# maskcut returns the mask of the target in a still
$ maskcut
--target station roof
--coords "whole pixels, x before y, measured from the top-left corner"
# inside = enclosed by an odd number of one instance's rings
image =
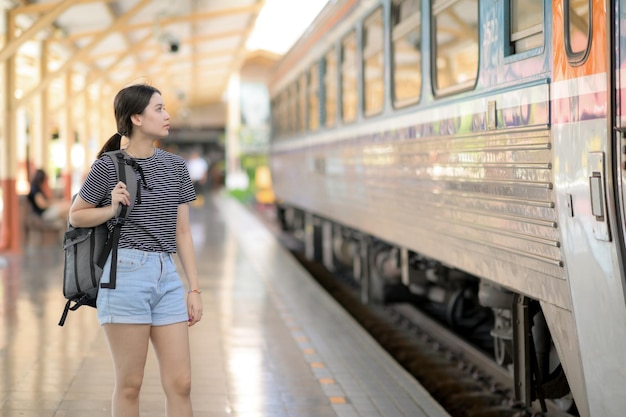
[[[0,63],[31,41],[41,39],[48,49],[39,53],[58,57],[55,65],[48,64],[47,72],[20,99],[24,101],[33,97],[70,69],[86,74],[87,84],[102,81],[117,88],[135,82],[147,82],[156,86],[166,93],[175,95],[179,101],[186,101],[186,106],[201,106],[222,101],[231,75],[239,70],[248,53],[246,43],[259,13],[264,5],[264,0],[37,0],[15,2],[9,13],[9,26],[16,24],[14,39],[7,39],[0,53]]]

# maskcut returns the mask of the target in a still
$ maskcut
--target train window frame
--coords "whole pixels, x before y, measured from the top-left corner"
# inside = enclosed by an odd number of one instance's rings
[[[294,88],[296,97],[294,100],[295,112],[296,113],[295,118],[295,123],[293,126],[293,134],[296,135],[300,132],[300,76],[298,75],[293,81]]]
[[[307,132],[308,128],[308,98],[307,94],[308,88],[308,75],[306,71],[299,75],[296,79],[298,95],[297,97],[298,109],[297,113],[298,117],[298,127],[296,133],[303,133]]]
[[[333,128],[337,126],[339,121],[338,94],[339,85],[338,84],[338,80],[339,66],[340,62],[337,55],[337,47],[334,45],[327,50],[322,59],[323,63],[323,78],[322,82],[323,100],[320,96],[320,102],[322,106],[321,114],[323,122],[321,126],[325,128]],[[329,101],[332,103],[334,111],[333,113],[333,117],[329,125]],[[333,57],[334,61],[334,72],[329,71],[329,57]],[[330,94],[328,93],[330,89],[334,90]]]
[[[288,112],[287,98],[288,96],[287,89],[285,89],[279,93],[278,98],[278,113],[279,118],[278,122],[279,126],[279,131],[281,132],[281,136],[289,136],[288,116],[287,112]]]
[[[508,24],[505,28],[506,32],[505,55],[505,60],[510,57],[516,57],[523,59],[543,53],[545,47],[546,37],[546,0],[541,0],[541,23],[536,24],[518,31],[514,33],[512,18],[516,8],[512,4],[517,3],[521,0],[511,0],[504,3],[504,21]],[[524,42],[539,34],[541,34],[541,44],[533,47],[524,48]]]
[[[298,124],[297,120],[298,114],[297,115],[298,109],[297,105],[298,101],[298,94],[297,83],[293,82],[287,87],[288,95],[288,103],[289,111],[288,115],[289,119],[289,134],[293,136],[297,133]]]
[[[422,19],[422,4],[423,0],[414,0],[417,4],[417,11],[401,22],[394,27],[394,20],[395,4],[410,0],[392,0],[391,5],[391,11],[389,15],[390,45],[391,52],[390,67],[391,89],[392,105],[394,109],[398,109],[407,107],[421,103],[423,95],[423,84],[424,80],[423,67],[423,40],[421,31],[423,26]],[[397,89],[396,82],[396,41],[404,38],[416,29],[419,34],[419,46],[417,50],[419,54],[419,65],[418,69],[419,79],[419,91],[417,95],[406,99],[398,99],[396,93]]]
[[[344,35],[340,41],[340,46],[338,68],[340,80],[339,83],[339,102],[340,104],[338,109],[339,115],[339,121],[343,124],[351,124],[356,122],[359,117],[359,99],[358,95],[359,85],[359,74],[358,44],[359,44],[358,35],[356,28],[353,28]],[[348,63],[353,65],[354,79],[351,86],[355,97],[354,103],[347,103],[349,104],[353,104],[354,116],[350,119],[346,119],[346,114],[345,109],[346,105],[345,98],[345,76],[344,72],[345,56],[345,47],[346,43],[351,37],[354,44],[354,56],[352,62]]]
[[[321,98],[320,89],[321,91],[320,63],[315,60],[308,68],[307,72],[308,74],[307,87],[308,131],[314,132],[319,130],[321,126]],[[316,85],[313,85],[314,81]]]
[[[587,0],[588,12],[588,24],[587,41],[586,46],[583,50],[576,52],[572,49],[571,28],[571,22],[570,18],[571,8],[571,0],[564,0],[564,10],[563,14],[564,22],[564,45],[566,54],[568,58],[568,62],[573,66],[580,66],[588,59],[593,39],[593,3],[591,0]]]
[[[274,110],[273,113],[273,128],[275,131],[277,137],[282,138],[287,135],[282,131],[282,127],[280,121],[281,116],[282,108],[281,109],[282,103],[281,98],[282,92],[278,92],[273,101]]]
[[[361,40],[361,57],[360,64],[362,73],[361,88],[363,92],[362,104],[361,102],[363,115],[368,118],[382,114],[385,110],[386,91],[385,72],[386,61],[385,32],[385,12],[382,4],[379,4],[368,13],[363,20]],[[367,109],[367,96],[368,92],[367,85],[367,60],[378,55],[382,58],[380,82],[382,86],[382,90],[377,97],[382,99],[380,107],[372,109]],[[379,40],[375,38],[377,42],[367,45],[368,32],[367,27],[369,22],[374,20],[378,17],[380,18],[382,36]]]
[[[430,70],[431,74],[431,87],[435,98],[441,98],[467,91],[475,90],[478,82],[481,64],[481,55],[482,45],[480,35],[481,22],[480,5],[480,1],[476,0],[476,12],[477,24],[476,22],[477,50],[476,56],[477,60],[476,71],[474,78],[464,82],[444,87],[438,87],[438,69],[437,64],[438,50],[437,25],[438,9],[445,10],[450,6],[461,1],[471,1],[469,0],[434,0],[431,2],[430,15],[430,52],[431,66]]]
[[[271,124],[270,128],[272,133],[270,137],[272,141],[276,141],[282,139],[282,134],[278,128],[278,95],[270,100],[271,110],[272,108],[271,115]]]

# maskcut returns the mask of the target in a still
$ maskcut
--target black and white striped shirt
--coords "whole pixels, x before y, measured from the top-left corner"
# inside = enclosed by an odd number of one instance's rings
[[[128,218],[122,228],[119,247],[154,252],[176,253],[176,230],[178,205],[193,201],[196,197],[192,182],[183,158],[156,147],[153,157],[136,160],[143,170],[148,187],[141,186],[141,204],[135,204]],[[94,162],[86,179],[79,192],[80,197],[85,201],[98,207],[111,205],[111,192],[117,183],[117,163],[107,156],[103,156]],[[113,228],[111,219],[108,223],[109,230]],[[137,172],[137,179],[141,178]]]

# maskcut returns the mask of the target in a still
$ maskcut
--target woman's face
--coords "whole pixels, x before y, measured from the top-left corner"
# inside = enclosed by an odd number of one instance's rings
[[[136,125],[135,129],[138,129],[147,136],[152,136],[158,138],[169,136],[170,121],[170,117],[166,110],[162,96],[154,92],[148,105],[142,114],[137,114],[133,121]]]

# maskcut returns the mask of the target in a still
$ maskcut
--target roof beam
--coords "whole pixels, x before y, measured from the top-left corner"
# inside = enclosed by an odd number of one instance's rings
[[[185,40],[181,43],[188,44],[196,44],[209,41],[217,40],[230,37],[237,37],[241,36],[241,30],[235,30],[233,31],[217,32],[217,33],[202,35],[198,35],[192,36],[189,40]]]
[[[206,41],[217,40],[225,38],[230,37],[240,36],[241,31],[227,31],[225,32],[219,32],[214,34],[198,36],[193,36],[189,38],[185,38],[180,40],[181,45],[192,45],[201,43]],[[89,55],[89,60],[96,60],[113,56],[117,57],[120,53],[119,49],[118,51],[103,52],[103,53]],[[162,48],[159,44],[149,45],[150,49],[154,48],[160,50],[162,53]],[[134,41],[129,43],[134,44]],[[147,52],[144,50],[140,52]]]
[[[256,6],[256,12],[252,14],[244,32],[243,32],[239,46],[236,51],[234,58],[231,62],[231,64],[222,83],[218,84],[223,86],[227,85],[232,74],[238,71],[241,67],[245,59],[247,53],[246,44],[249,37],[254,27],[254,24],[266,0],[258,0]]]
[[[139,50],[152,36],[151,33],[144,36],[143,38],[136,42],[129,48],[118,54],[117,59],[111,64],[104,69],[98,70],[95,75],[92,71],[87,78],[86,84],[91,84],[103,78],[107,80],[110,80],[110,75],[113,69],[131,55],[136,54]],[[81,91],[75,92],[57,107],[51,111],[55,112],[65,107],[67,103],[71,101],[84,92]],[[154,62],[159,56],[158,52],[149,62],[150,63]],[[149,65],[146,63],[141,63],[140,66]]]
[[[177,59],[177,62],[182,62],[193,61],[197,62],[204,59],[210,58],[214,58],[226,56],[231,56],[234,50],[231,49],[224,49],[220,50],[215,50],[208,52],[199,53],[192,55],[182,56]]]
[[[122,36],[124,39],[126,43],[126,48],[128,48],[132,47],[132,40],[130,37],[128,32],[121,32]],[[115,20],[119,17],[118,13],[114,10],[111,4],[107,4],[106,7],[112,18]],[[136,52],[135,57],[137,61],[140,61],[140,58]],[[145,37],[142,39],[142,43],[146,41],[147,40]],[[134,51],[137,51],[137,48],[133,48]]]
[[[14,55],[17,50],[26,42],[33,38],[39,31],[51,25],[56,19],[59,16],[72,6],[76,4],[78,0],[64,0],[55,4],[53,8],[46,14],[38,20],[18,37],[12,40],[0,50],[0,63],[4,62],[8,58]],[[14,21],[16,13],[15,14],[15,9],[9,10],[9,19]]]
[[[197,13],[181,16],[176,16],[158,20],[158,25],[165,26],[180,23],[184,23],[197,21],[237,14],[249,13],[253,13],[256,19],[262,5],[258,5],[245,6],[226,9],[215,10],[201,13]],[[151,22],[140,23],[126,26],[120,29],[122,31],[132,31],[140,29],[153,28],[156,22],[150,21]],[[66,40],[74,40],[85,37],[95,36],[101,32],[97,30],[95,31],[83,32],[67,36]]]
[[[57,5],[59,4],[58,0],[57,2],[39,3],[33,3],[21,6],[14,7],[11,11],[16,14],[32,14],[47,13]],[[98,2],[100,3],[105,2],[112,2],[116,0],[77,0],[73,1],[74,5],[86,4]]]
[[[141,72],[148,73],[150,72],[148,70],[152,67],[158,62],[160,58],[160,54],[157,53],[150,59],[146,61],[140,63],[136,66],[135,71],[137,72]]]
[[[118,18],[110,27],[102,31],[87,45],[79,50],[70,58],[57,70],[46,75],[35,88],[29,91],[17,104],[21,105],[33,98],[37,94],[47,87],[51,81],[68,70],[73,64],[81,60],[104,39],[114,32],[125,26],[129,20],[133,17],[153,0],[140,0],[135,6],[123,15]]]

